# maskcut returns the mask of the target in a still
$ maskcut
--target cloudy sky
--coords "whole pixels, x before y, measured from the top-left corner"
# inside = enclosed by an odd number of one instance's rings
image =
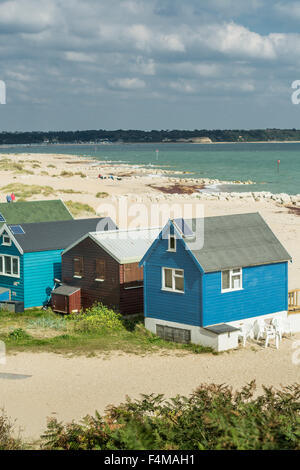
[[[156,129],[235,128],[300,127],[300,107],[291,103],[291,83],[300,78],[300,2],[284,0],[35,0],[0,0],[0,80],[5,81],[7,88],[7,105],[0,105],[0,130],[43,130],[116,128]]]

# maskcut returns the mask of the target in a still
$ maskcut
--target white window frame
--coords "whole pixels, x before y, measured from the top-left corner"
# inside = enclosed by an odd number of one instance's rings
[[[231,269],[223,270],[221,273],[221,291],[222,293],[233,292],[243,290],[243,269],[241,268],[233,268]],[[240,287],[238,288],[234,288],[230,287],[227,289],[223,289],[223,286],[222,273],[228,271],[229,273],[229,285],[232,286],[232,277],[234,277],[238,275],[240,275]],[[239,269],[240,271],[239,273],[235,273],[232,271]]]
[[[177,240],[175,234],[169,234],[168,239],[168,251],[171,252],[176,252],[177,244]],[[171,248],[171,239],[174,239],[174,248]]]
[[[166,267],[162,267],[162,289],[160,290],[171,292],[183,294],[185,293],[185,289],[184,270],[182,269],[172,268]],[[172,288],[166,287],[165,284],[165,269],[171,270],[172,272]],[[183,282],[184,286],[183,285],[183,290],[179,290],[175,289],[175,278],[178,277],[183,278]],[[182,276],[178,275],[175,274],[176,271],[180,271],[182,272]]]
[[[0,271],[0,275],[15,278],[20,278],[20,258],[16,256],[6,255],[0,255],[0,258],[2,258],[2,271]],[[12,274],[14,273],[9,274],[5,272],[5,257],[7,257],[11,259],[11,271],[13,271],[13,260],[16,259],[18,264],[18,274]]]
[[[12,245],[12,241],[9,235],[5,234],[3,234],[2,237],[2,245],[5,246],[10,246]],[[10,240],[7,242],[5,242],[5,238],[6,239]]]

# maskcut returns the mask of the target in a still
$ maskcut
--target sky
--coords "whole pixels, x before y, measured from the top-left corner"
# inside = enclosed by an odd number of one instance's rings
[[[300,106],[292,103],[292,82],[300,79],[300,2],[284,0],[63,0],[0,0],[0,80],[6,83],[6,104],[0,104],[0,131],[111,129],[201,129],[300,128]]]

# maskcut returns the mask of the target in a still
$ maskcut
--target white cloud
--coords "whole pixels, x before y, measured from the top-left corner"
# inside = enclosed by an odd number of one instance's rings
[[[170,51],[183,52],[185,51],[185,46],[182,41],[182,40],[179,35],[175,34],[170,34],[168,35],[164,35],[160,36],[160,40],[162,47]]]
[[[9,0],[1,3],[0,6],[0,24],[6,26],[7,29],[10,25],[12,29],[22,30],[26,31],[27,30],[39,31],[49,26],[54,24],[54,22],[58,20],[58,14],[59,12],[56,8],[55,2],[50,2],[46,0]]]
[[[65,56],[68,61],[78,62],[82,62],[93,63],[96,61],[96,58],[93,56],[89,54],[80,52],[71,51],[67,51],[66,53],[65,51]]]
[[[113,88],[120,89],[129,90],[133,90],[145,88],[146,84],[144,81],[138,78],[121,78],[117,79],[113,79],[109,81],[109,85]]]
[[[137,56],[136,63],[133,67],[133,71],[134,70],[144,75],[155,75],[156,71],[156,65],[154,60],[150,58],[149,60],[145,59],[141,56]]]
[[[197,32],[193,39],[201,44],[206,46],[210,49],[217,51],[224,54],[240,57],[271,59],[276,59],[276,51],[271,36],[263,36],[255,32],[253,32],[241,25],[232,22],[230,23],[209,25],[202,28]]]

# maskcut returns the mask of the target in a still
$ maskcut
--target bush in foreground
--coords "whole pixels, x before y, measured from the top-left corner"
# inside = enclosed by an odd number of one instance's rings
[[[2,412],[2,414],[0,414],[0,450],[19,450],[22,448],[20,440],[13,437],[13,425],[8,419],[6,415]]]
[[[119,406],[111,406],[103,417],[96,413],[95,417],[88,416],[80,423],[72,423],[64,425],[55,419],[49,420],[47,432],[42,436],[44,449],[80,450],[89,450],[93,449],[112,450],[120,449],[127,450],[199,450],[226,449],[253,450],[262,449],[266,450],[287,449],[300,450],[300,385],[290,386],[278,391],[264,387],[263,392],[260,396],[254,396],[255,384],[253,382],[235,394],[229,386],[202,385],[189,397],[178,396],[168,401],[161,395],[142,396],[142,399],[135,401],[128,400]]]

